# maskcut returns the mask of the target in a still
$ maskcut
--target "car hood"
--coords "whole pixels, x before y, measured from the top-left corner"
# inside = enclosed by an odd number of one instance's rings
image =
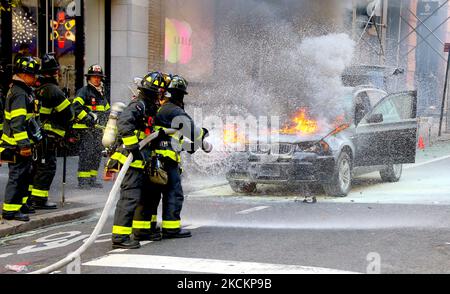
[[[279,135],[279,142],[282,143],[290,143],[294,144],[304,142],[310,142],[319,141],[325,137],[329,132],[325,132],[323,133],[319,133],[308,135],[302,135],[298,134],[292,135]]]
[[[319,141],[332,131],[331,129],[330,131],[326,132],[320,132],[313,134],[308,135],[298,134],[282,134],[272,135],[270,139],[270,142],[277,142],[282,143],[297,144],[303,142],[312,142]],[[268,138],[253,138],[249,140],[251,141],[249,142],[268,142]]]

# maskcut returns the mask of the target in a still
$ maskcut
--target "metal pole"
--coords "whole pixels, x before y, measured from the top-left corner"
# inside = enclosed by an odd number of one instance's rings
[[[55,15],[54,12],[54,0],[51,1],[52,8],[52,12],[51,16],[47,19],[47,24],[50,20],[54,20]],[[54,38],[51,43],[52,45],[52,51],[50,52],[55,52],[55,48],[54,46],[55,42]],[[53,38],[55,34],[54,33],[54,29],[53,22],[51,26],[52,32],[52,33]],[[49,39],[47,39],[46,42],[49,42]]]
[[[399,17],[398,21],[398,34],[397,53],[397,57],[396,55],[397,61],[397,68],[401,67],[400,66],[400,50],[402,45],[400,42],[402,31],[402,26],[403,24],[401,18],[403,6],[403,0],[401,0],[400,5]],[[395,90],[398,90],[399,86],[399,78],[396,78],[395,81]]]
[[[357,9],[357,4],[356,0],[353,0],[352,3],[353,12],[352,29],[352,39],[355,40],[356,38],[356,31],[357,27],[356,27]]]
[[[383,6],[382,25],[382,39],[383,47],[386,49],[384,49],[386,52],[388,47],[387,42],[387,34],[388,22],[389,4],[389,0],[384,0]],[[383,66],[386,62],[386,60],[387,56],[385,54],[383,60]]]
[[[446,96],[447,96],[448,80],[450,64],[450,51],[449,49],[448,55],[447,64],[445,81],[444,88],[444,94],[443,94],[441,110],[440,119],[439,129],[438,136],[441,137],[442,133],[442,128],[444,112]]]
[[[61,202],[61,206],[64,207],[65,201],[65,190],[66,182],[67,164],[67,150],[65,145],[63,148],[63,171],[62,188],[62,193]]]
[[[46,46],[45,45],[46,50],[45,53],[48,53],[49,51],[49,45],[48,47],[49,39],[49,31],[47,27],[47,25],[45,25],[46,29],[45,28],[46,38],[45,42]],[[49,4],[48,0],[46,0],[45,5],[46,5],[45,16],[46,22],[47,24],[49,14],[49,10],[48,8]]]

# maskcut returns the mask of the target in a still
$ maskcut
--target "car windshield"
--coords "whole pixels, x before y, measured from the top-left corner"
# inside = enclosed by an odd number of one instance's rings
[[[353,102],[353,94],[354,88],[346,88],[343,94],[342,95],[340,100],[342,104],[342,108],[344,111],[343,115],[344,117],[345,122],[351,122],[352,120],[352,114]]]

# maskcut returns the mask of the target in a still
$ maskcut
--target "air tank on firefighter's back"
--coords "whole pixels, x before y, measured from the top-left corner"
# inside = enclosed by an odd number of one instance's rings
[[[102,143],[105,148],[109,148],[110,147],[115,143],[117,135],[118,130],[117,129],[117,121],[120,115],[126,107],[126,105],[125,104],[121,102],[117,102],[112,105],[111,110],[107,124],[103,135],[102,142]]]

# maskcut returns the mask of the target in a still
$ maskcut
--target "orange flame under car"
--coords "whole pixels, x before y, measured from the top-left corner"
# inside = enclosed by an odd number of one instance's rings
[[[282,128],[281,131],[282,134],[312,134],[316,133],[319,129],[318,122],[310,117],[307,112],[306,108],[302,108],[297,111],[290,123]]]

